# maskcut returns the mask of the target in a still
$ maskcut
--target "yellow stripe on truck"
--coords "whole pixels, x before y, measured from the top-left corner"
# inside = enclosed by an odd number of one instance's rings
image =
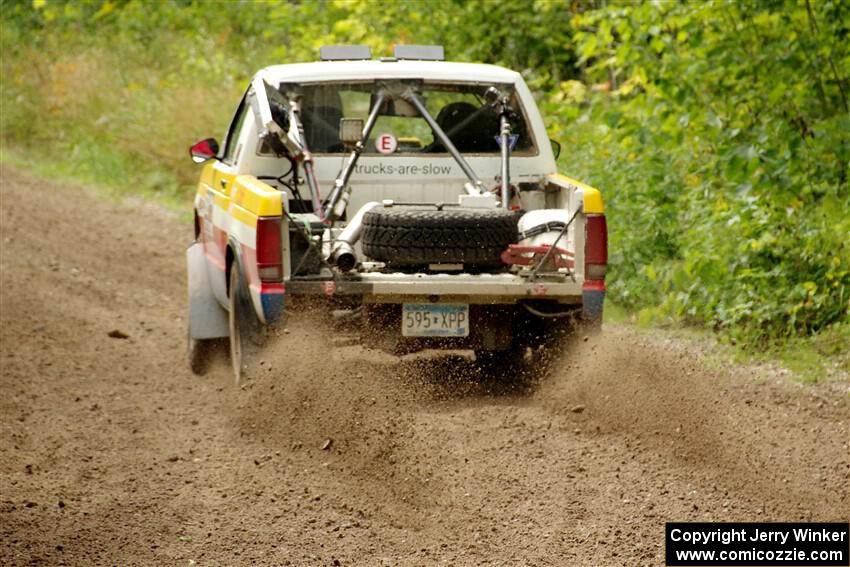
[[[200,183],[209,186],[213,186],[215,172],[213,159],[203,166],[200,178]]]
[[[213,192],[214,205],[226,211],[229,205],[230,201],[228,197],[218,192],[214,191]]]
[[[256,216],[268,217],[275,216],[281,216],[283,212],[282,205],[281,192],[249,175],[240,175],[235,178],[232,193],[233,203]]]
[[[587,187],[582,189],[583,191],[583,212],[586,214],[604,214],[604,206],[600,190],[594,189],[596,188]]]
[[[582,190],[583,196],[583,212],[586,214],[604,214],[604,205],[601,193],[600,191],[580,181],[561,174],[554,174],[547,176],[563,184],[570,185]]]
[[[230,214],[232,218],[244,224],[253,228],[256,228],[258,221],[258,216],[234,204],[230,209]],[[243,243],[246,244],[250,244],[253,248],[253,243]]]

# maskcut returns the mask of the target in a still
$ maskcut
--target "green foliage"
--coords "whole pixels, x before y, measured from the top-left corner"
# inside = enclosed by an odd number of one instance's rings
[[[487,0],[410,2],[350,0],[200,2],[192,0],[0,0],[2,64],[2,141],[24,151],[51,155],[85,178],[159,194],[188,194],[197,172],[186,158],[186,148],[196,139],[223,132],[252,72],[267,64],[313,60],[321,44],[368,43],[376,55],[390,55],[395,43],[443,44],[451,59],[495,63],[518,69],[538,93],[551,137],[563,142],[562,169],[601,188],[607,200],[611,255],[610,297],[627,308],[641,310],[641,320],[679,320],[708,325],[746,343],[817,332],[831,325],[847,330],[850,306],[850,47],[850,4],[840,0],[770,0],[698,2],[492,2]]]
[[[551,127],[567,141],[563,163],[607,191],[613,258],[612,295],[628,306],[647,309],[645,317],[680,319],[706,323],[745,341],[814,332],[848,317],[850,306],[850,116],[847,107],[850,67],[850,4],[838,2],[801,3],[775,2],[650,3],[617,5],[584,13],[573,19],[582,83],[568,82],[545,105],[553,116],[565,101],[573,104]]]

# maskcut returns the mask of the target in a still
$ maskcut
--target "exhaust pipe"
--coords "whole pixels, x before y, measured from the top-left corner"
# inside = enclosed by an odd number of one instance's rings
[[[358,259],[355,251],[354,246],[359,239],[362,233],[362,225],[364,214],[380,203],[374,202],[369,202],[362,206],[336,239],[330,255],[331,262],[344,272],[350,271],[357,265]]]

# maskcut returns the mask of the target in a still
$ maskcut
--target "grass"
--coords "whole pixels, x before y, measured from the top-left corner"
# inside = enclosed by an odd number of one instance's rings
[[[784,338],[776,338],[755,344],[738,342],[731,334],[716,332],[708,328],[689,324],[668,316],[660,315],[657,308],[645,308],[631,311],[606,299],[604,323],[629,324],[641,329],[655,332],[662,330],[675,338],[689,341],[710,342],[714,351],[705,361],[710,367],[719,370],[732,361],[742,364],[771,364],[778,365],[792,373],[792,379],[805,384],[828,380],[850,381],[850,322],[836,323],[813,335],[801,335]]]
[[[775,361],[794,373],[795,378],[803,382],[815,382],[834,379],[850,380],[850,324],[834,325],[827,330],[815,335],[804,337],[797,337],[773,344],[761,351],[743,351],[749,358],[761,362]]]
[[[159,190],[159,184],[144,181],[129,172],[126,159],[116,152],[107,150],[97,145],[90,145],[71,154],[55,159],[49,158],[34,150],[2,144],[0,148],[0,163],[14,167],[36,177],[58,182],[71,182],[85,187],[102,197],[118,202],[129,196],[137,196],[158,204],[179,214],[182,222],[192,222],[191,206],[194,188],[190,186],[176,186],[170,191]],[[149,178],[164,180],[167,176],[161,172],[153,172]]]
[[[175,56],[188,40],[162,41],[155,53],[149,49],[138,50],[134,44],[79,39],[79,45],[63,45],[60,36],[45,34],[38,45],[30,45],[17,36],[13,26],[0,27],[0,44],[4,48],[0,119],[1,161],[52,179],[72,179],[113,197],[128,194],[144,197],[181,212],[189,210],[199,169],[190,162],[187,149],[195,140],[222,133],[246,84],[241,77],[222,76],[213,89],[207,83],[209,76],[182,68],[187,59]]]
[[[606,301],[606,312],[613,311],[611,317],[606,316],[605,323],[629,324],[643,330],[655,334],[660,331],[676,339],[710,345],[703,363],[710,369],[720,371],[732,363],[747,365],[773,365],[789,371],[791,380],[801,383],[813,383],[827,381],[837,381],[850,383],[850,324],[834,325],[818,334],[778,339],[756,346],[749,344],[741,344],[726,335],[719,334],[707,328],[689,325],[669,319],[662,321],[655,317],[647,317],[643,311],[631,312]]]
[[[614,324],[630,322],[633,314],[607,297],[606,299],[603,314],[603,322],[606,324]]]

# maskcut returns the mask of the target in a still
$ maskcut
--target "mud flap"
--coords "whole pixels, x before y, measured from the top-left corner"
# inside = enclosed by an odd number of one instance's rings
[[[196,241],[188,248],[186,253],[187,263],[189,318],[189,329],[190,337],[194,339],[207,339],[225,337],[229,337],[228,316],[227,311],[221,306],[215,297],[209,284],[207,268],[202,243]]]

